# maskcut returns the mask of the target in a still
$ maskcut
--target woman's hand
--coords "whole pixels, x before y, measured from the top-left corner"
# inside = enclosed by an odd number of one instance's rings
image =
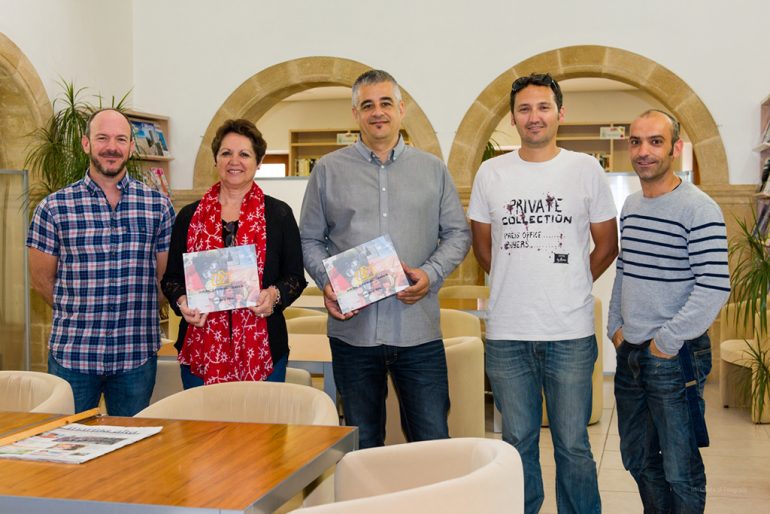
[[[273,314],[275,305],[280,301],[280,292],[275,286],[271,286],[260,291],[257,300],[257,305],[249,307],[247,308],[255,315],[262,318],[267,317]]]
[[[177,306],[179,307],[183,317],[188,324],[200,328],[202,328],[205,324],[207,317],[207,313],[202,313],[197,309],[190,309],[188,305],[186,295],[182,295],[177,301]]]

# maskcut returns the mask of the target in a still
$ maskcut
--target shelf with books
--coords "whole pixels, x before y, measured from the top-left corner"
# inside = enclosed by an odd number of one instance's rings
[[[358,132],[352,129],[309,129],[307,130],[290,130],[289,143],[290,141],[288,176],[308,176],[319,157],[353,143],[358,139]]]
[[[556,139],[558,146],[570,150],[589,154],[595,157],[606,171],[631,171],[631,166],[626,137],[631,124],[622,122],[581,122],[579,123],[563,123],[559,127]]]
[[[760,183],[758,191],[755,195],[756,222],[755,230],[764,237],[767,237],[768,228],[770,225],[770,95],[760,104],[760,144],[753,149],[760,154]]]
[[[167,141],[169,134],[169,117],[131,110],[127,110],[125,113],[131,122],[136,146],[135,156],[145,176],[145,183],[170,196],[169,182],[170,170],[170,163],[173,159]]]
[[[359,130],[350,128],[341,129],[317,129],[289,130],[289,165],[287,176],[309,176],[316,161],[326,154],[355,143],[359,136]],[[406,143],[409,144],[409,136],[402,130],[402,135]]]

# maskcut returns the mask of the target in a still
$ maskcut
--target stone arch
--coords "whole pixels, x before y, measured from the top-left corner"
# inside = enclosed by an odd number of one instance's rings
[[[28,135],[43,125],[52,116],[52,107],[40,77],[29,60],[17,46],[4,34],[0,34],[0,168],[13,169],[22,169],[29,141]]]
[[[277,103],[291,95],[311,88],[330,86],[352,86],[356,78],[371,67],[356,61],[335,57],[321,57],[315,56],[295,59],[274,65],[255,74],[242,83],[225,101],[213,117],[204,135],[196,158],[194,172],[194,188],[207,188],[217,179],[210,147],[216,131],[223,121],[230,118],[258,119]],[[400,87],[407,107],[407,114],[401,126],[408,132],[414,146],[431,153],[443,159],[435,131],[422,110],[403,87]]]
[[[621,49],[602,46],[581,45],[556,49],[533,56],[508,69],[488,85],[476,99],[464,117],[459,127],[451,149],[448,165],[461,192],[467,195],[482,155],[483,149],[503,115],[509,112],[509,93],[511,84],[516,78],[535,72],[548,71],[557,80],[585,77],[601,77],[615,80],[635,86],[656,98],[679,120],[691,139],[695,156],[699,165],[700,184],[706,186],[725,185],[729,182],[726,154],[717,126],[709,111],[693,90],[678,76],[658,63],[640,55]]]

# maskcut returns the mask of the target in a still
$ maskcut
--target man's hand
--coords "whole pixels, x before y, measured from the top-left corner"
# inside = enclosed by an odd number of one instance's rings
[[[650,345],[650,353],[655,356],[659,358],[666,359],[671,359],[675,357],[675,355],[671,355],[663,352],[658,348],[654,339],[652,339]]]
[[[184,318],[188,324],[200,328],[202,328],[205,324],[207,317],[207,313],[202,313],[197,309],[190,309],[188,305],[186,295],[182,295],[177,301],[177,304]]]
[[[419,268],[410,268],[407,264],[402,261],[402,266],[406,275],[412,283],[412,285],[397,293],[396,297],[405,304],[411,305],[422,299],[428,292],[430,288],[430,280],[427,274]]]
[[[344,321],[351,318],[358,313],[358,309],[346,314],[343,314],[340,309],[337,301],[337,297],[330,283],[328,283],[323,287],[324,302],[326,310],[333,318]]]
[[[612,338],[612,341],[614,346],[616,350],[619,349],[622,344],[624,340],[622,328],[621,326],[615,333]]]

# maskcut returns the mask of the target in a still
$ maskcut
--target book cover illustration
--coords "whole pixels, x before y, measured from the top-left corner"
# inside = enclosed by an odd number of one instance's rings
[[[155,167],[143,170],[145,179],[144,182],[154,189],[162,193],[167,197],[171,197],[169,185],[163,168]]]
[[[183,254],[184,272],[188,306],[203,313],[221,311],[256,306],[260,288],[255,246],[251,245],[240,246]]]
[[[155,124],[151,122],[147,122],[132,120],[131,121],[137,153],[141,156],[170,156],[163,131]]]
[[[340,309],[343,313],[347,313],[388,297],[408,287],[409,283],[390,237],[384,235],[334,256],[324,259],[323,263],[333,289],[337,296]]]

